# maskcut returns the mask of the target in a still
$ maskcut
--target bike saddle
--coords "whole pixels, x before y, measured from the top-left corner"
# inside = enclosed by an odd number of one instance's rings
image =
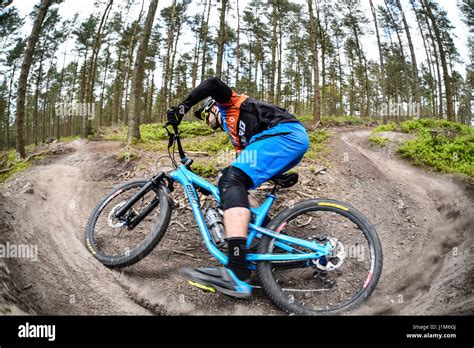
[[[281,188],[287,188],[295,185],[298,181],[299,176],[298,173],[290,173],[286,174],[277,175],[268,180],[270,181]]]

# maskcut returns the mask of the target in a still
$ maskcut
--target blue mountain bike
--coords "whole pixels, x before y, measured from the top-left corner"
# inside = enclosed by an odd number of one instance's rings
[[[256,271],[255,287],[260,287],[276,306],[288,313],[304,315],[333,314],[348,311],[363,301],[373,292],[381,275],[382,263],[382,248],[375,229],[361,213],[348,204],[330,199],[310,199],[293,204],[281,211],[263,226],[265,219],[276,199],[279,190],[293,186],[298,181],[298,174],[280,175],[269,180],[274,185],[266,200],[257,208],[251,208],[252,220],[249,225],[247,257],[249,268]],[[194,173],[191,168],[192,160],[187,158],[181,144],[178,127],[174,125],[172,133],[165,126],[169,136],[168,151],[174,170],[160,173],[148,180],[135,180],[122,184],[102,199],[93,211],[87,223],[85,241],[87,249],[104,265],[111,268],[120,268],[132,265],[148,255],[164,236],[170,221],[173,204],[170,194],[176,184],[183,187],[204,242],[210,254],[223,264],[227,264],[226,245],[217,239],[207,219],[209,209],[221,216],[219,189]],[[176,144],[179,152],[181,165],[174,159]],[[205,196],[206,205],[200,201]]]

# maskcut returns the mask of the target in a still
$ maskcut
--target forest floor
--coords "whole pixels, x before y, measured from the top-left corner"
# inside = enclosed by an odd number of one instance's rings
[[[221,294],[207,293],[190,286],[177,272],[180,267],[188,265],[200,266],[217,264],[207,252],[189,211],[184,208],[174,211],[169,229],[161,242],[146,258],[134,265],[120,271],[109,270],[97,261],[84,246],[84,231],[88,216],[99,200],[117,184],[129,178],[148,176],[154,172],[157,154],[143,151],[134,161],[117,160],[124,148],[121,142],[76,140],[63,146],[63,152],[42,159],[29,169],[7,180],[0,196],[0,243],[37,245],[38,261],[18,258],[4,259],[6,266],[1,264],[13,276],[0,289],[0,313],[74,314],[158,314],[162,315],[199,314],[277,315],[282,314],[258,288],[250,300],[235,300]],[[379,234],[383,248],[384,264],[379,284],[370,298],[361,306],[348,314],[474,314],[474,252],[473,248],[474,204],[474,190],[456,176],[429,172],[413,166],[395,155],[393,145],[382,148],[368,143],[369,128],[340,127],[329,129],[332,134],[324,164],[327,174],[315,176],[314,167],[322,163],[305,161],[298,168],[300,182],[291,189],[281,191],[277,210],[293,202],[310,197],[332,198],[348,202],[369,218]],[[2,307],[2,296],[16,305]],[[16,289],[10,297],[6,289]],[[395,139],[400,135],[390,134]],[[172,195],[178,198],[179,191]]]

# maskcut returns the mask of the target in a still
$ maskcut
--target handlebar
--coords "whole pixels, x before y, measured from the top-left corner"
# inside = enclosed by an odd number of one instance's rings
[[[181,163],[185,165],[185,166],[189,166],[192,164],[192,160],[188,160],[186,157],[184,150],[181,143],[179,130],[177,124],[171,124],[170,122],[166,122],[164,126],[168,134],[169,140],[168,147],[168,151],[173,146],[174,142],[176,142],[178,146],[178,150],[180,157]],[[167,126],[171,125],[173,129],[173,133],[168,130]]]

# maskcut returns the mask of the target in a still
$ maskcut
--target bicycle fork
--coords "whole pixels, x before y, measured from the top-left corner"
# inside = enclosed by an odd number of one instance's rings
[[[168,180],[168,188],[172,187],[172,178],[168,176],[165,172],[161,172],[155,176],[141,189],[135,194],[115,213],[115,217],[123,222],[127,218],[126,214],[139,199],[146,195],[149,191],[153,190],[157,194],[149,204],[137,215],[133,217],[129,221],[125,221],[127,226],[130,230],[134,228],[149,214],[159,205],[159,201],[158,190],[161,185],[163,185],[163,181],[164,179]]]

